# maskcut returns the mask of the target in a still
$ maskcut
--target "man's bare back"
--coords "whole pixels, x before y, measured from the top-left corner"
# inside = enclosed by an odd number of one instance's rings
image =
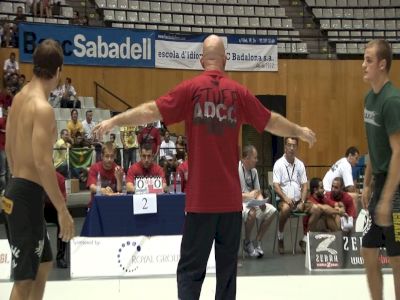
[[[45,138],[54,141],[56,137],[56,125],[53,110],[45,97],[43,90],[39,87],[28,84],[15,97],[8,116],[6,131],[7,137],[8,159],[11,171],[14,177],[27,179],[43,186],[39,176],[36,167],[34,155],[35,151],[41,151],[43,155],[49,155],[48,152],[52,153],[52,149],[44,149],[42,145],[38,145],[34,137],[38,135],[45,135]],[[36,132],[40,129],[37,123],[39,123],[49,130],[46,132]],[[39,117],[39,112],[47,112],[48,118],[44,119]]]

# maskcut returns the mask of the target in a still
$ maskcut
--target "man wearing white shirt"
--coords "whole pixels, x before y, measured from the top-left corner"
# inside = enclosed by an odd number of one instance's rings
[[[77,92],[72,84],[72,80],[70,77],[66,77],[64,85],[61,88],[62,94],[61,107],[66,108],[80,108],[81,106],[80,100],[78,100],[77,96]]]
[[[251,145],[248,145],[243,148],[241,161],[239,163],[238,169],[243,201],[243,210],[242,214],[245,227],[245,238],[243,248],[247,255],[251,257],[262,257],[264,253],[261,246],[261,241],[271,222],[273,220],[277,210],[274,206],[268,203],[252,207],[245,202],[251,199],[263,200],[263,196],[261,192],[257,169],[255,167],[258,160],[257,157],[257,151],[255,147]],[[251,241],[250,236],[256,220],[258,221],[258,228],[255,241]]]
[[[170,156],[174,158],[176,157],[176,147],[174,142],[170,140],[170,134],[168,130],[166,130],[164,135],[164,139],[161,144],[160,147],[160,158],[161,160],[165,160],[166,156]]]
[[[284,228],[292,210],[302,211],[304,208],[304,204],[307,197],[307,178],[304,163],[295,157],[298,145],[298,138],[286,137],[285,140],[285,154],[275,162],[273,169],[273,186],[278,198],[278,208],[280,212],[279,217],[278,240],[278,249],[280,254],[284,254]],[[303,236],[303,241],[306,239]]]
[[[356,192],[356,187],[355,189],[352,173],[352,166],[356,165],[359,158],[359,151],[356,147],[352,146],[347,149],[344,157],[339,160],[334,164],[332,166],[325,175],[323,179],[323,184],[325,192],[331,191],[332,181],[333,183],[334,178],[339,177],[343,179],[346,192],[352,192],[352,193]]]
[[[14,52],[11,52],[10,55],[9,59],[7,59],[5,60],[3,70],[5,84],[8,81],[10,76],[15,73],[19,74],[19,65],[17,61],[16,60],[16,56]]]
[[[87,110],[86,113],[86,118],[82,123],[83,128],[84,132],[84,136],[87,141],[92,142],[93,140],[92,131],[96,124],[93,120],[93,111],[91,110]]]

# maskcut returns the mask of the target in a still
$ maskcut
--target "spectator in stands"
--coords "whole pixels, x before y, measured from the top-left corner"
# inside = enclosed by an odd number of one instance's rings
[[[138,146],[138,141],[137,134],[138,130],[137,126],[124,126],[120,127],[120,138],[123,148],[123,166],[126,173],[132,164],[136,163],[136,153]]]
[[[102,151],[102,160],[93,164],[90,168],[88,176],[87,185],[90,190],[91,194],[91,198],[88,207],[90,208],[92,204],[93,197],[97,192],[97,179],[100,179],[101,186],[99,192],[102,195],[113,195],[122,191],[122,181],[124,173],[123,169],[118,165],[114,162],[116,153],[114,146],[112,142],[109,141],[103,144]]]
[[[1,117],[0,118],[0,195],[3,195],[6,186],[7,178],[7,161],[5,149],[6,133],[6,129],[7,111],[3,109],[3,112]]]
[[[73,12],[73,16],[71,20],[70,19],[70,24],[75,25],[81,25],[81,20],[79,16],[79,12],[75,10]]]
[[[161,163],[161,162],[166,161],[166,156],[172,157],[175,161],[176,157],[176,148],[175,143],[171,140],[170,139],[170,134],[168,130],[166,130],[164,134],[164,139],[161,144],[160,149],[160,165]]]
[[[11,106],[13,98],[12,90],[10,87],[6,87],[1,93],[0,91],[0,107],[2,107],[4,109],[9,110],[7,109]]]
[[[167,187],[164,170],[158,165],[154,161],[154,155],[153,148],[151,144],[142,144],[140,147],[140,156],[141,160],[130,167],[127,173],[126,181],[127,187],[127,193],[135,193],[135,181],[136,177],[161,177],[163,181],[163,188],[166,193],[167,191]]]
[[[62,94],[61,105],[62,108],[80,108],[81,104],[80,100],[78,100],[76,91],[74,87],[72,86],[72,82],[71,78],[67,77],[65,81],[64,85],[62,85],[61,90]]]
[[[272,204],[267,203],[252,207],[247,205],[245,202],[250,199],[263,200],[263,196],[261,191],[256,164],[258,160],[257,155],[257,151],[255,147],[251,145],[243,147],[242,158],[239,162],[238,170],[239,174],[243,203],[243,219],[245,226],[245,238],[243,248],[247,255],[251,257],[262,257],[264,254],[261,244],[262,239],[269,226],[274,219],[277,210]],[[258,228],[255,241],[251,241],[250,237],[257,218],[258,224]]]
[[[55,143],[54,148],[53,156],[54,166],[55,167],[57,172],[61,173],[64,177],[69,178],[68,165],[67,158],[68,160],[67,152],[66,148],[70,148],[73,143],[72,139],[70,138],[69,131],[66,129],[62,129],[60,133],[60,139]]]
[[[343,179],[346,191],[354,193],[356,192],[356,188],[354,184],[354,181],[352,173],[352,167],[356,165],[358,161],[359,157],[359,151],[356,147],[352,146],[347,149],[344,157],[339,160],[334,164],[332,166],[325,175],[323,179],[324,191],[331,191],[332,183],[335,177],[340,177]]]
[[[335,177],[332,183],[331,191],[326,193],[325,198],[325,203],[337,210],[338,214],[335,219],[337,228],[341,228],[345,231],[350,231],[353,226],[353,220],[355,223],[356,214],[356,210],[353,201],[352,197],[344,190],[344,182],[342,177]],[[348,227],[344,228],[342,223],[350,225]],[[352,224],[348,224],[349,216],[353,219],[349,222]]]
[[[189,175],[189,168],[187,154],[185,157],[185,160],[179,165],[177,169],[177,173],[179,173],[181,180],[182,188],[182,192],[185,192]]]
[[[5,60],[3,68],[3,76],[5,85],[7,85],[7,83],[9,80],[12,74],[18,74],[19,72],[19,65],[16,59],[16,54],[13,52],[11,52],[9,58]]]
[[[19,89],[20,90],[25,86],[26,82],[26,76],[24,74],[20,74],[18,79],[18,83]]]
[[[185,159],[186,149],[186,145],[184,139],[182,135],[178,135],[176,142],[176,157],[178,161],[181,160],[183,161]]]
[[[121,156],[120,149],[119,149],[117,144],[116,141],[116,136],[113,132],[112,134],[111,132],[109,141],[112,142],[115,149],[116,149],[116,153],[115,160],[114,160],[116,164],[121,166]]]
[[[286,137],[285,140],[285,152],[283,156],[275,162],[273,169],[273,186],[277,196],[279,215],[278,242],[278,250],[280,254],[284,254],[284,229],[286,222],[292,211],[304,211],[304,205],[307,195],[307,179],[305,167],[302,161],[297,158],[296,155],[298,144],[298,138]],[[304,253],[304,243],[299,243]],[[306,243],[306,236],[304,236],[302,241]]]
[[[89,24],[88,17],[87,16],[83,16],[81,19],[81,24],[80,25],[84,26],[88,26]]]
[[[44,13],[42,12],[45,12],[47,18],[51,18],[52,17],[52,13],[51,2],[53,0],[40,0],[40,17],[44,17]]]
[[[14,73],[10,75],[7,83],[7,87],[10,89],[12,95],[15,96],[18,91],[20,90],[19,85],[19,75],[16,73]]]
[[[52,107],[56,108],[60,107],[63,93],[62,84],[61,86],[61,81],[60,81],[55,89],[50,92],[49,101],[52,106]]]
[[[57,211],[46,193],[44,193],[44,201],[45,205],[44,210],[44,217],[47,223],[55,223],[57,227],[57,245],[56,264],[58,268],[67,268],[68,264],[66,255],[66,251],[68,243],[62,241],[59,237],[60,229],[60,225],[58,219]],[[66,202],[67,198],[65,184],[65,180],[62,174],[56,172],[58,185],[63,196]]]
[[[75,137],[73,141],[72,148],[88,148],[90,147],[90,143],[86,141],[82,132],[78,131],[77,133],[76,131]]]
[[[71,120],[69,120],[67,124],[67,128],[69,132],[70,137],[74,140],[76,136],[77,132],[79,132],[83,134],[84,131],[82,123],[78,120],[78,113],[77,109],[72,109],[71,112]]]
[[[158,156],[161,142],[161,139],[159,131],[154,125],[154,123],[148,123],[147,126],[141,129],[138,135],[138,142],[140,146],[143,144],[148,144],[152,145],[153,153],[156,158]]]
[[[15,47],[18,47],[18,42],[19,44],[18,38],[19,38],[18,34],[19,30],[19,24],[20,22],[24,22],[26,21],[26,17],[24,13],[23,8],[22,6],[18,6],[17,9],[16,15],[13,21],[14,22],[13,31],[13,38],[14,42],[13,43]]]
[[[96,124],[93,120],[93,111],[91,110],[87,110],[86,113],[86,118],[82,123],[83,131],[85,140],[90,143],[94,142],[93,141],[93,136],[92,131]]]
[[[41,0],[32,0],[31,10],[34,17],[38,17],[37,16],[38,11],[41,12],[39,11],[40,3]]]

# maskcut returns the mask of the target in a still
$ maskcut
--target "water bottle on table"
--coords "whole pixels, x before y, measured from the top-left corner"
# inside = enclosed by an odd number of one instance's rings
[[[100,173],[99,171],[97,175],[96,186],[96,195],[101,195],[101,178]]]
[[[174,182],[175,181],[174,174],[175,173],[171,172],[169,180],[169,192],[170,194],[174,194],[175,193],[175,189]]]
[[[182,193],[181,180],[181,178],[179,173],[177,173],[176,178],[176,191],[177,195],[178,193]]]

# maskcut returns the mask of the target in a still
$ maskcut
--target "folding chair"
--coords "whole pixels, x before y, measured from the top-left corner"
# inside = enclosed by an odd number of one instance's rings
[[[293,255],[295,255],[296,247],[297,242],[300,219],[305,216],[307,216],[307,213],[301,212],[293,212],[293,210],[290,214],[289,219],[289,227],[292,250]],[[277,208],[279,213],[278,205],[275,192],[273,186],[270,185],[269,188],[271,193],[272,205],[273,205]],[[279,224],[279,216],[277,219],[273,246],[272,250],[274,254],[277,237],[277,233]],[[292,225],[291,220],[293,219],[295,218],[297,219],[297,223],[294,242],[293,243],[293,238]]]

